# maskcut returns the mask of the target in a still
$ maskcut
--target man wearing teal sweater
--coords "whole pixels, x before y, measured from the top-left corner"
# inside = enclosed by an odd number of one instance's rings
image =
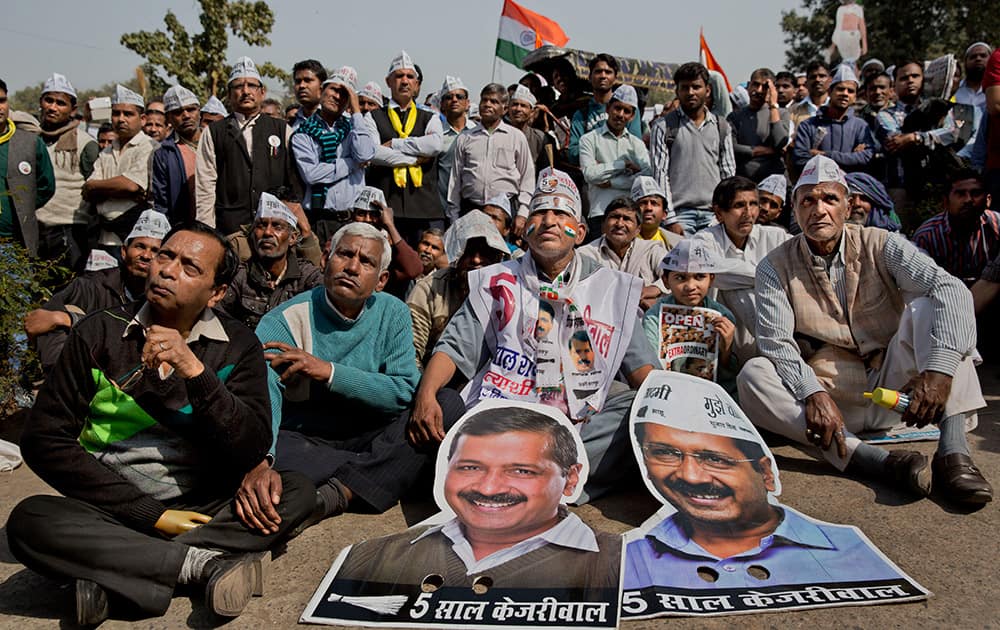
[[[406,442],[404,410],[408,407],[420,376],[413,355],[412,323],[407,306],[396,298],[380,291],[387,282],[391,251],[385,235],[371,225],[351,222],[331,238],[331,255],[324,274],[324,285],[293,298],[263,316],[256,330],[270,365],[268,379],[274,440],[268,457],[245,477],[237,500],[238,510],[263,533],[273,530],[279,523],[275,509],[282,493],[278,470],[296,470],[311,478],[317,487],[316,508],[309,524],[344,511],[352,500],[380,512],[393,506],[416,478],[426,459]]]

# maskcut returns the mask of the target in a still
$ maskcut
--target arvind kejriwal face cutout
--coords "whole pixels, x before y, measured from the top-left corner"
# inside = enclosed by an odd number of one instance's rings
[[[637,529],[625,534],[622,619],[668,616],[720,615],[853,605],[864,605],[925,599],[930,594],[883,555],[856,527],[820,522],[780,503],[781,481],[772,453],[733,399],[718,384],[679,372],[652,371],[637,393],[630,416],[630,433],[634,452],[648,490],[665,505]]]
[[[622,537],[593,530],[566,507],[579,496],[588,475],[588,463],[581,438],[567,418],[553,407],[531,403],[496,400],[480,402],[449,430],[437,453],[434,495],[440,513],[399,534],[362,542],[342,551],[311,600],[301,621],[341,625],[479,628],[545,628],[616,627],[619,615]]]

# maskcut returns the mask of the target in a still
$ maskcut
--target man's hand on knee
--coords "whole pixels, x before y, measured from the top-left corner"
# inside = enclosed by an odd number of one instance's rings
[[[408,436],[411,443],[418,446],[439,443],[444,439],[443,414],[435,394],[422,395],[418,392],[407,429]]]
[[[838,456],[843,459],[847,457],[847,449],[842,414],[832,397],[826,391],[820,391],[808,396],[805,401],[806,439],[811,443],[825,450],[836,444]]]
[[[913,377],[900,391],[910,395],[910,403],[902,418],[903,422],[909,426],[922,427],[941,420],[946,402],[950,395],[952,384],[952,377],[942,373],[928,370],[920,373]]]
[[[271,468],[269,463],[266,459],[246,474],[238,490],[234,501],[236,514],[245,525],[266,534],[276,533],[282,520],[275,507],[281,502],[282,484],[280,475]]]

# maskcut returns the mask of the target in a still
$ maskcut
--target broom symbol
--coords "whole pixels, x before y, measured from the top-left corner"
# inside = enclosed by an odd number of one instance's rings
[[[379,614],[388,615],[393,615],[397,613],[407,601],[408,597],[404,595],[397,595],[357,597],[347,596],[332,593],[327,598],[326,602],[341,602],[361,608],[366,609]]]

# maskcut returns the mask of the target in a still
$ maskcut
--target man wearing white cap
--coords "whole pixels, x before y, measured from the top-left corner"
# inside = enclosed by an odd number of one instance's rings
[[[261,115],[261,105],[266,96],[266,89],[256,65],[250,57],[240,57],[233,66],[227,86],[229,101],[234,111],[224,119],[211,123],[199,141],[196,174],[196,203],[198,220],[217,228],[225,234],[233,234],[252,222],[261,193],[283,187],[291,188],[297,196],[301,193],[301,184],[288,144],[291,131],[284,120]]]
[[[444,215],[437,183],[437,167],[435,161],[442,149],[442,127],[440,117],[433,112],[418,108],[415,100],[420,91],[420,78],[415,64],[405,51],[401,51],[390,63],[386,79],[391,95],[389,103],[369,114],[378,134],[378,145],[375,158],[367,171],[367,184],[381,189],[396,214],[397,227],[408,241],[415,242],[418,234],[427,227],[444,227]]]
[[[173,224],[193,220],[196,214],[195,185],[197,150],[201,134],[199,102],[194,93],[179,84],[168,89],[164,96],[164,105],[167,119],[173,132],[153,154],[152,171],[152,193],[154,209],[165,214]]]
[[[758,224],[761,194],[755,184],[748,178],[737,176],[722,181],[714,190],[712,202],[717,223],[695,234],[693,239],[706,245],[720,259],[726,261],[725,270],[717,274],[713,285],[718,291],[716,299],[734,313],[735,333],[733,343],[733,352],[740,366],[758,353],[755,340],[756,309],[755,278],[757,266],[769,252],[791,237],[787,231],[779,227]],[[783,198],[785,194],[784,176],[774,175],[765,180],[769,186],[777,185]]]
[[[54,72],[45,82],[40,100],[41,122],[39,135],[46,144],[55,176],[55,194],[45,205],[37,209],[36,215],[39,225],[39,257],[45,259],[63,259],[64,264],[74,270],[80,270],[88,252],[86,228],[90,218],[91,207],[82,199],[82,190],[85,180],[92,173],[100,151],[96,142],[73,116],[77,103],[77,95],[72,85],[65,76]]]
[[[635,178],[630,191],[631,199],[639,211],[641,221],[639,238],[661,242],[667,250],[682,240],[683,236],[674,230],[682,230],[681,226],[676,222],[674,214],[669,210],[668,196],[653,177],[645,175],[640,175]],[[670,229],[662,227],[664,223],[670,224]]]
[[[436,270],[416,283],[406,300],[413,322],[414,344],[418,366],[422,368],[430,358],[433,349],[450,319],[461,306],[469,294],[468,273],[474,270],[500,262],[509,256],[508,247],[490,218],[479,211],[473,210],[459,218],[449,229],[445,236],[446,251],[450,266]]]
[[[460,134],[467,129],[475,128],[476,124],[468,115],[470,104],[469,94],[466,86],[460,78],[447,75],[439,93],[441,104],[441,113],[444,117],[445,121],[442,137],[442,147],[437,159],[437,171],[439,196],[442,208],[446,208],[451,172],[454,161],[455,141]]]
[[[160,146],[142,131],[145,118],[145,105],[142,96],[118,84],[112,100],[112,122],[117,136],[110,149],[102,152],[95,166],[94,171],[83,187],[84,198],[96,205],[101,231],[98,243],[113,255],[117,255],[119,249],[141,213],[148,207],[147,194],[150,188],[150,172],[151,154]]]
[[[220,120],[228,116],[228,112],[222,102],[215,95],[211,95],[201,109],[201,122],[200,126],[203,128],[207,127],[210,123]]]
[[[501,84],[490,83],[480,91],[480,122],[476,126],[460,135],[455,141],[452,170],[449,182],[447,215],[453,221],[469,210],[481,208],[486,200],[498,194],[507,194],[512,200],[517,216],[527,217],[535,176],[534,166],[525,135],[503,121],[509,94]]]
[[[298,257],[293,249],[299,235],[297,218],[279,198],[263,192],[250,233],[251,259],[241,263],[220,305],[225,312],[253,329],[264,314],[292,297],[322,284],[322,271],[306,260]]]
[[[507,117],[510,124],[521,131],[526,137],[536,171],[539,172],[551,164],[549,152],[546,148],[550,146],[553,160],[557,150],[555,138],[532,125],[535,119],[537,99],[527,87],[519,83],[510,95]]]
[[[423,274],[423,264],[418,254],[404,239],[396,226],[394,210],[386,204],[384,194],[380,189],[369,186],[362,186],[357,195],[350,209],[350,221],[369,224],[382,232],[390,243],[392,259],[389,266],[389,279],[382,290],[403,300],[412,280]]]
[[[637,175],[649,176],[652,172],[647,148],[641,139],[628,133],[628,125],[638,114],[638,95],[631,85],[621,85],[613,93],[607,105],[607,117],[605,121],[581,137],[579,144],[579,159],[584,179],[588,184],[588,194],[590,205],[587,221],[591,239],[595,239],[600,232],[606,207],[615,199],[629,192]]]
[[[324,245],[336,230],[342,226],[358,193],[364,185],[364,164],[375,156],[376,136],[360,110],[356,89],[357,74],[353,67],[343,66],[323,82],[319,109],[308,118],[299,123],[291,142],[294,159],[305,186],[305,193],[302,204],[311,225]]]
[[[774,174],[761,181],[757,187],[760,210],[757,221],[760,225],[773,225],[777,227],[781,227],[777,222],[783,212],[788,186],[786,178],[782,175]]]
[[[976,107],[984,107],[986,103],[986,96],[982,85],[987,63],[993,51],[992,47],[984,42],[975,42],[967,48],[964,55],[964,77],[954,95],[955,102],[959,104],[972,105]]]
[[[680,66],[673,74],[679,106],[667,114],[654,120],[650,127],[650,156],[653,176],[664,190],[669,191],[668,208],[675,214],[684,234],[690,235],[712,224],[711,198],[713,189],[721,180],[734,175],[736,168],[731,130],[728,123],[710,111],[707,105],[709,96],[723,100],[724,94],[712,94],[708,69],[700,63],[690,62]]]
[[[820,447],[823,457],[839,469],[873,478],[891,478],[902,488],[924,497],[931,491],[931,467],[926,457],[915,451],[887,452],[855,438],[859,432],[889,429],[901,420],[909,425],[937,424],[942,431],[933,465],[933,486],[958,503],[981,504],[992,500],[992,489],[972,463],[964,431],[977,425],[977,410],[985,407],[974,365],[975,327],[971,295],[964,285],[900,235],[879,229],[848,225],[848,188],[841,169],[829,158],[817,155],[808,162],[794,190],[794,212],[803,232],[772,251],[757,267],[757,341],[761,356],[747,362],[738,378],[741,403],[753,423],[796,441]],[[905,391],[911,400],[901,419],[898,413],[865,402],[860,393],[878,387]]]
[[[510,255],[514,258],[518,258],[524,254],[522,250],[508,240],[514,227],[514,217],[511,205],[511,201],[509,197],[503,194],[499,194],[485,201],[482,208],[482,212],[493,220],[501,236],[507,244]]]
[[[368,113],[380,108],[384,105],[383,101],[384,97],[380,88],[376,82],[372,81],[365,84],[363,88],[358,91],[359,104],[360,104],[362,113]]]
[[[426,367],[415,398],[409,426],[410,439],[417,444],[437,444],[456,419],[442,412],[443,389],[459,371],[469,382],[462,392],[467,409],[487,398],[501,398],[543,403],[558,408],[579,426],[592,469],[581,498],[581,503],[607,492],[630,471],[626,463],[630,455],[624,447],[625,418],[634,393],[615,378],[621,369],[633,387],[637,387],[658,361],[644,337],[638,317],[643,282],[639,278],[601,266],[590,257],[576,255],[575,247],[583,242],[586,230],[578,190],[567,173],[547,168],[540,174],[525,232],[529,253],[519,259],[480,269],[469,275],[470,296],[448,324]],[[589,348],[591,352],[573,352],[581,347]]]
[[[58,292],[40,308],[29,313],[26,318],[25,329],[31,339],[35,337],[43,370],[47,374],[56,363],[72,327],[88,314],[118,305],[127,304],[143,298],[150,265],[158,250],[162,240],[171,227],[167,218],[155,210],[146,210],[140,216],[120,249],[121,263],[111,268],[80,275]]]
[[[823,155],[834,161],[845,172],[866,172],[875,153],[875,140],[866,122],[860,117],[854,115],[853,108],[856,100],[859,83],[852,65],[841,64],[837,68],[831,81],[827,103],[820,107],[816,115],[799,123],[795,136],[791,162],[794,172],[799,171],[812,156]]]

